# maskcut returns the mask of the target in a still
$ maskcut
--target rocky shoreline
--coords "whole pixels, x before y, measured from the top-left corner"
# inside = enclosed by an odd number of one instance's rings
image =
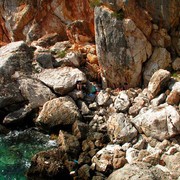
[[[27,179],[52,179],[107,180],[134,179],[168,179],[180,179],[180,61],[179,6],[179,1],[154,1],[153,8],[149,0],[139,2],[135,0],[125,1],[112,1],[104,0],[91,2],[84,0],[82,4],[83,14],[78,7],[79,1],[58,1],[52,0],[47,2],[42,1],[38,4],[27,1],[23,4],[18,1],[14,4],[0,3],[0,16],[0,57],[0,133],[6,134],[10,130],[34,127],[39,131],[50,134],[52,139],[56,139],[59,147],[49,150],[40,152],[34,155],[31,160],[31,165],[26,174]],[[61,14],[57,8],[62,8]],[[161,15],[158,11],[161,6]],[[76,6],[77,12],[73,11]],[[10,18],[13,14],[15,19]],[[9,7],[11,12],[7,11]]]
[[[155,72],[151,78],[146,89],[134,88],[109,89],[111,88],[102,89],[97,83],[89,81],[83,71],[76,67],[66,66],[66,61],[62,67],[43,69],[39,62],[38,67],[32,63],[32,58],[28,58],[32,66],[26,62],[30,53],[32,52],[32,48],[27,46],[23,41],[8,44],[0,49],[1,55],[5,62],[0,72],[3,73],[1,97],[1,112],[4,108],[8,113],[3,119],[3,124],[10,128],[18,126],[21,124],[34,124],[42,131],[52,133],[57,133],[58,148],[36,154],[32,159],[31,166],[27,173],[28,178],[32,179],[37,177],[54,179],[58,178],[91,179],[109,179],[120,178],[121,174],[125,178],[147,176],[148,179],[158,178],[163,179],[176,179],[180,176],[179,167],[179,156],[180,148],[179,141],[180,125],[179,104],[180,82],[173,78],[169,71],[161,69]],[[86,85],[85,89],[77,89],[77,80]],[[47,57],[47,52],[41,52],[41,56]],[[34,74],[34,71],[41,68],[40,72]],[[92,86],[96,90],[91,92]],[[16,64],[11,60],[15,59]],[[15,108],[18,110],[11,112]],[[36,58],[39,56],[35,53]]]

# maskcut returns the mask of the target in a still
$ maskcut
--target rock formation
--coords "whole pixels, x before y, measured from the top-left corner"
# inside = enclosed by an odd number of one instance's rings
[[[38,153],[32,159],[31,166],[28,170],[27,175],[30,179],[35,177],[56,179],[60,178],[75,179],[110,179],[136,178],[145,179],[177,179],[180,175],[179,168],[180,136],[180,76],[179,72],[180,56],[180,31],[179,19],[180,5],[179,0],[156,1],[145,0],[141,2],[136,0],[41,0],[1,0],[0,5],[0,52],[0,132],[4,133],[19,126],[25,129],[27,125],[35,127],[44,132],[52,134],[57,139],[58,148]]]

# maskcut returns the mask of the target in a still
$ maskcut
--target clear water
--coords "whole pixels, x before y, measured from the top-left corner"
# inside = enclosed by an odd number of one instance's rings
[[[25,173],[30,164],[31,157],[36,153],[40,151],[49,149],[57,146],[56,142],[49,139],[49,136],[43,134],[35,130],[29,129],[30,130],[20,131],[13,131],[6,135],[0,135],[0,180],[26,180]]]

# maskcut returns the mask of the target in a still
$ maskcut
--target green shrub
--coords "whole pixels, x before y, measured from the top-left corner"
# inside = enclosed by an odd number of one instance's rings
[[[172,78],[177,79],[175,80],[180,81],[180,72],[177,71],[177,72],[172,73]]]
[[[57,52],[57,56],[60,58],[64,58],[66,55],[67,53],[64,49],[63,51],[59,51]]]
[[[112,13],[112,17],[114,17],[118,19],[119,20],[123,20],[124,18],[124,14],[123,10],[118,10],[120,11],[114,12]]]
[[[100,0],[90,0],[90,6],[93,8],[97,7],[95,6],[100,6],[101,4]]]

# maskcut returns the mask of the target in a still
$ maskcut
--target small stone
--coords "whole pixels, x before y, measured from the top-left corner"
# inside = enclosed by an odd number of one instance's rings
[[[109,93],[103,90],[101,90],[98,94],[96,98],[96,101],[99,106],[105,106],[110,98],[110,97]]]
[[[88,125],[80,121],[75,121],[75,122],[72,127],[72,131],[74,136],[75,136],[79,139],[85,139],[87,136],[87,132],[88,134],[89,129]]]
[[[113,167],[114,169],[118,169],[124,166],[127,162],[127,160],[123,157],[119,157],[121,158],[114,158],[113,161]]]
[[[124,112],[129,108],[130,104],[129,98],[125,91],[121,91],[117,97],[114,103],[114,107],[116,108],[117,112]]]
[[[139,150],[137,150],[133,148],[129,148],[126,152],[126,158],[129,164],[131,164],[137,161],[138,159]]]
[[[89,104],[89,109],[94,110],[96,110],[98,106],[96,102]]]

